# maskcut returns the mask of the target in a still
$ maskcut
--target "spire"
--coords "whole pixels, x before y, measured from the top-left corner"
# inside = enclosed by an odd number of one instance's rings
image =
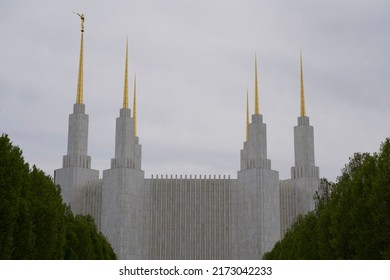
[[[134,136],[137,136],[137,132],[136,119],[136,74],[134,77],[134,92],[133,109],[133,124],[134,132]]]
[[[249,103],[248,94],[248,90],[247,88],[246,104],[247,102],[246,107],[246,142],[248,142],[249,136]]]
[[[84,14],[80,15],[81,14],[77,14],[80,16],[81,20],[81,36],[80,55],[79,62],[78,77],[77,92],[76,103],[79,104],[83,104],[83,41],[84,27],[84,23],[85,19]]]
[[[124,86],[123,104],[123,108],[128,108],[128,40],[126,43],[126,51],[125,68]]]
[[[301,117],[306,116],[305,104],[304,87],[303,71],[302,60],[302,53],[300,50],[300,115]]]
[[[255,114],[259,114],[259,103],[258,86],[258,79],[257,62],[257,57],[255,53]]]

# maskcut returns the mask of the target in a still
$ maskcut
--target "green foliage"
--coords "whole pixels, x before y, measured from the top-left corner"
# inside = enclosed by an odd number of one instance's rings
[[[21,197],[27,186],[28,182],[29,165],[24,162],[21,151],[18,147],[14,147],[6,135],[0,138],[0,222],[0,259],[8,259],[12,258],[14,249],[14,232],[18,225],[17,221],[19,217],[19,209],[23,210],[23,200]]]
[[[34,166],[30,169],[28,164],[24,162],[20,148],[13,146],[7,135],[1,135],[0,141],[0,259],[116,259],[115,254],[105,237],[98,231],[92,218],[88,216],[74,216],[69,207],[62,202],[60,188],[54,184],[52,178]]]
[[[66,234],[67,246],[65,252],[65,259],[82,259],[86,260],[101,259],[116,259],[116,256],[111,246],[106,239],[101,233],[97,234],[97,229],[92,217],[79,215],[73,216],[68,207],[67,212],[67,219]]]
[[[365,153],[356,153],[342,171],[342,175],[338,179],[336,184],[332,184],[322,179],[321,187],[316,197],[316,210],[303,217],[300,217],[292,228],[287,232],[282,240],[276,244],[273,250],[264,255],[264,259],[390,259],[390,137],[382,144],[379,152],[372,155]]]
[[[45,173],[34,166],[30,173],[30,182],[31,186],[29,199],[30,203],[30,211],[33,224],[34,235],[37,236],[35,243],[36,250],[35,253],[35,258],[40,259],[62,259],[64,256],[63,251],[65,240],[65,230],[64,207],[61,196],[59,187],[54,185],[52,179],[44,174]]]
[[[304,216],[299,216],[297,220],[290,230],[284,236],[283,240],[277,242],[272,251],[266,253],[264,256],[265,259],[284,259],[288,260],[311,259],[319,259],[318,250],[318,246],[312,234],[315,229],[316,225],[316,219],[315,214],[312,212]]]

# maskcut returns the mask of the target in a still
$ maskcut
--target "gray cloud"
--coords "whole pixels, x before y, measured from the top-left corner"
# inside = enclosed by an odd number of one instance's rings
[[[143,167],[147,174],[229,174],[234,176],[239,166],[239,154],[245,135],[245,101],[246,87],[253,94],[254,51],[258,55],[261,111],[268,128],[268,156],[272,161],[273,168],[280,171],[280,178],[288,178],[290,167],[293,163],[293,130],[299,110],[299,49],[303,51],[307,111],[315,130],[316,164],[320,166],[321,176],[334,180],[353,152],[374,152],[389,134],[390,104],[389,34],[390,20],[386,14],[390,7],[387,1],[228,1],[122,1],[99,3],[95,1],[67,1],[60,4],[45,0],[0,2],[0,128],[22,147],[26,160],[39,166],[50,174],[61,165],[61,159],[66,150],[68,118],[75,100],[80,33],[79,19],[71,12],[76,11],[86,13],[85,52],[85,101],[90,119],[89,149],[93,168],[107,169],[114,152],[115,121],[122,101],[125,42],[128,35],[130,50],[130,74],[137,72],[138,112],[138,132],[143,149]]]

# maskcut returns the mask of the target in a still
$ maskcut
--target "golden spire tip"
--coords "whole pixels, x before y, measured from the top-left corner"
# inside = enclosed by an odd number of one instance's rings
[[[255,53],[255,114],[259,114],[259,102],[258,85],[258,78],[257,61],[257,56]]]
[[[134,91],[133,108],[133,122],[134,136],[137,136],[137,130],[136,115],[136,111],[137,113],[136,108],[136,73],[134,76]]]
[[[79,62],[78,77],[77,92],[76,103],[79,104],[83,104],[83,44],[84,24],[85,18],[84,14],[81,14],[81,15],[77,13],[77,15],[79,15],[81,19],[81,35],[80,54]]]
[[[305,104],[304,87],[303,69],[302,60],[302,52],[300,49],[300,115],[301,117],[306,116]]]
[[[123,108],[128,108],[128,41],[126,41],[126,52],[125,65],[125,69],[124,86],[123,103]]]

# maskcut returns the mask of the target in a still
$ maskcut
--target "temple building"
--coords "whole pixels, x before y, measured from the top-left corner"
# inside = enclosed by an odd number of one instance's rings
[[[255,58],[255,107],[250,119],[247,95],[246,136],[240,156],[240,169],[237,173],[237,179],[226,176],[211,176],[175,175],[146,178],[142,166],[142,147],[137,133],[136,112],[136,85],[134,80],[133,109],[129,109],[128,56],[128,46],[126,50],[123,104],[116,121],[115,147],[110,169],[104,170],[100,180],[98,170],[91,169],[91,158],[88,154],[88,117],[83,100],[83,86],[84,18],[83,16],[76,102],[69,117],[67,154],[63,156],[62,168],[55,170],[54,176],[55,182],[61,186],[63,200],[70,205],[74,213],[91,215],[101,231],[109,240],[119,259],[260,259],[264,253],[272,249],[300,214],[304,214],[314,209],[314,201],[313,197],[319,186],[319,168],[315,166],[313,129],[306,114],[302,62],[302,55],[300,59],[300,96],[301,104],[297,124],[294,128],[294,142],[295,164],[291,169],[291,179],[280,180],[278,171],[272,169],[270,160],[267,156],[267,128],[259,107],[257,63]]]

